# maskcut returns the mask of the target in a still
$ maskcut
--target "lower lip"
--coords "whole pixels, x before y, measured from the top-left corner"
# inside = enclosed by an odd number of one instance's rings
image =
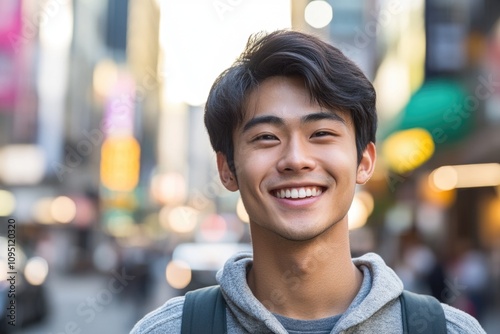
[[[319,196],[300,198],[294,199],[284,198],[280,198],[273,196],[275,200],[277,200],[279,204],[289,207],[297,208],[309,206],[313,204],[318,201],[323,194],[325,192],[322,192]]]

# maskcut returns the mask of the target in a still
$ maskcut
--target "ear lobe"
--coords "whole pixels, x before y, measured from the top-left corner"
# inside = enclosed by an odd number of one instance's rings
[[[216,153],[218,172],[219,172],[219,176],[223,185],[230,191],[236,191],[239,189],[238,184],[236,178],[230,169],[225,155],[221,151]]]
[[[359,184],[365,184],[371,177],[374,171],[375,164],[376,160],[376,148],[374,143],[370,142],[365,149],[363,153],[362,158],[358,166],[357,170],[356,183]]]

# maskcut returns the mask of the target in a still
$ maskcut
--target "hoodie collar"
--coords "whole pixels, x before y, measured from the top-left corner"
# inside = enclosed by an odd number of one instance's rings
[[[221,287],[222,292],[230,309],[239,324],[249,332],[268,333],[287,333],[281,324],[274,316],[252,293],[247,283],[247,273],[252,264],[252,252],[243,252],[234,255],[227,261],[224,267],[217,274],[217,280]],[[391,268],[387,266],[379,255],[372,253],[368,253],[358,258],[354,258],[353,263],[362,271],[364,276],[360,290],[351,304],[336,325],[333,332],[338,332],[359,324],[367,320],[376,312],[400,295],[403,289],[403,284]]]
[[[353,259],[353,263],[362,271],[364,276],[360,290],[353,301],[335,327],[333,332],[339,332],[362,323],[367,320],[388,303],[399,297],[403,290],[403,284],[399,278],[392,269],[388,267],[380,256],[374,253],[368,253],[360,257]]]

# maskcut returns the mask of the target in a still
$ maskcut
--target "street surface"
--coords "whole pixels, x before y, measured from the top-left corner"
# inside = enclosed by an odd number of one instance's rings
[[[110,282],[113,277],[95,274],[70,275],[70,276],[52,273],[47,282],[50,308],[48,317],[42,322],[34,324],[16,331],[15,333],[32,334],[85,334],[89,333],[96,334],[102,333],[111,334],[121,334],[128,333],[136,322],[146,313],[164,303],[173,293],[166,283],[162,284],[156,283],[157,288],[152,295],[152,300],[142,302],[126,290],[131,286],[120,286],[117,280]]]

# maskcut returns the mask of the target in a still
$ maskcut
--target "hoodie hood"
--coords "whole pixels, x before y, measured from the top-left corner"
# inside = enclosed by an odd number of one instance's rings
[[[238,327],[242,327],[250,333],[288,333],[272,313],[253,295],[247,283],[246,276],[252,264],[252,252],[237,253],[228,260],[223,268],[217,274],[217,280],[225,297],[229,310],[234,317]],[[333,329],[331,333],[337,333],[361,324],[366,321],[390,302],[399,297],[403,290],[403,284],[391,268],[386,266],[381,257],[373,253],[369,253],[353,259],[353,263],[362,271],[364,276],[359,292]]]

